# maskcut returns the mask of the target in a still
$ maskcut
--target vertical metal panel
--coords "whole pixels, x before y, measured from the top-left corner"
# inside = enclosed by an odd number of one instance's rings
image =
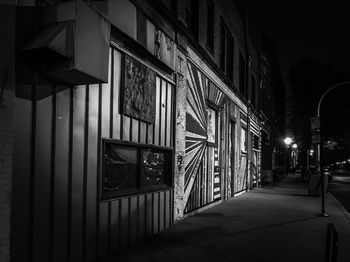
[[[109,138],[110,136],[110,99],[111,90],[110,81],[110,76],[109,78],[109,82],[105,84],[102,84],[102,99],[101,126],[101,136],[105,138]]]
[[[140,131],[139,129],[140,135],[140,141],[138,142],[142,143],[146,143],[146,139],[147,125],[145,122],[140,121]]]
[[[165,191],[164,198],[164,202],[165,208],[164,206],[165,218],[165,222],[164,222],[165,224],[165,228],[168,228],[170,226],[170,222],[171,206],[169,203],[170,199],[170,191]]]
[[[80,261],[82,257],[82,239],[83,229],[82,225],[83,215],[83,188],[84,166],[84,156],[85,122],[85,104],[86,86],[78,86],[73,89],[73,123],[72,158],[72,196],[71,225],[71,257],[72,261]]]
[[[132,128],[132,138],[131,138],[133,142],[138,142],[139,130],[139,121],[135,119],[131,119],[132,123],[131,122]]]
[[[123,140],[130,141],[131,137],[130,132],[131,131],[130,129],[131,123],[130,125],[131,121],[131,118],[126,116],[123,116],[123,131],[122,129],[123,135]]]
[[[153,194],[147,194],[146,197],[146,231],[146,235],[148,236],[153,234],[153,198]]]
[[[154,124],[148,124],[147,127],[147,143],[149,144],[153,144],[154,142]]]
[[[120,101],[121,79],[121,53],[116,50],[113,50],[114,57],[113,62],[112,68],[114,76],[113,77],[114,81],[113,82],[113,93],[114,91],[113,100],[113,115],[114,119],[113,124],[113,139],[120,139],[121,131],[121,124],[120,105]]]
[[[108,234],[109,236],[108,227],[109,229],[108,222],[108,202],[107,202],[100,203],[99,208],[99,250],[98,250],[100,259],[101,258],[105,258],[108,252]]]
[[[161,81],[159,77],[156,77],[156,113],[154,127],[154,143],[155,145],[159,145],[160,131],[160,111],[161,113],[160,106],[160,95],[161,85],[160,87]]]
[[[28,201],[30,198],[30,177],[29,173],[31,168],[30,158],[31,150],[31,130],[32,108],[32,102],[21,98],[15,98],[14,117],[15,132],[14,147],[14,163],[21,163],[13,166],[14,173],[12,178],[12,182],[14,186],[12,190],[11,229],[11,257],[12,261],[28,261],[29,257],[29,226],[30,205]]]
[[[54,218],[54,233],[53,239],[54,243],[53,256],[54,261],[64,261],[67,256],[67,250],[66,246],[67,238],[67,216],[68,212],[67,208],[68,194],[68,186],[69,180],[68,176],[69,170],[69,134],[70,112],[69,113],[70,105],[70,89],[66,89],[56,94],[56,124],[55,151],[55,185],[54,208],[55,217]]]
[[[151,195],[153,195],[153,233],[155,234],[159,232],[159,197],[158,192],[155,192]]]
[[[203,195],[203,203],[204,205],[207,204],[207,185],[208,181],[207,176],[207,149],[206,147],[203,157],[203,161],[202,165],[203,169],[203,185],[202,185],[204,190]]]
[[[119,250],[120,230],[120,204],[121,200],[117,200],[112,202],[111,217],[110,222],[111,220],[111,224],[110,228],[111,232],[110,231],[111,237],[111,244],[110,242],[112,252],[116,252]]]
[[[98,149],[98,107],[99,85],[89,85],[89,104],[88,127],[88,141],[87,164],[86,201],[86,257],[88,261],[94,261],[96,258],[96,226],[95,228],[96,220],[96,180],[98,175],[97,164],[99,155],[97,155]]]
[[[130,232],[129,243],[135,243],[137,240],[138,223],[138,219],[137,200],[137,196],[136,198],[135,196],[130,198],[130,214],[129,212],[130,223],[129,228],[130,226]]]
[[[145,225],[146,221],[146,208],[145,195],[140,195],[138,199],[138,239],[143,239],[145,235],[145,231],[146,229]]]
[[[167,136],[166,129],[166,124],[167,118],[166,120],[167,96],[167,82],[164,80],[162,80],[161,83],[161,91],[160,114],[160,118],[161,116],[160,125],[160,144],[161,146],[165,146],[166,140],[166,134]]]
[[[174,190],[171,190],[170,193],[170,199],[169,204],[171,208],[170,209],[171,212],[170,215],[171,213],[170,220],[172,226],[174,222]]]
[[[36,164],[34,187],[35,188],[34,195],[34,217],[33,238],[34,236],[33,245],[33,253],[34,261],[49,261],[49,232],[50,192],[51,153],[52,117],[52,96],[50,96],[37,102],[36,143],[36,154],[35,158]],[[51,87],[42,87],[46,89]]]
[[[123,248],[127,246],[129,241],[129,198],[125,198],[121,200],[121,212],[120,217],[121,215],[121,222],[120,220],[121,226],[121,233],[120,231],[121,237],[121,247]]]
[[[172,131],[171,133],[172,127],[172,119],[173,121],[172,114],[172,106],[173,108],[172,99],[172,85],[168,83],[167,86],[167,99],[166,103],[167,111],[166,110],[167,115],[167,119],[166,138],[166,146],[170,147],[171,146],[172,136],[171,138]]]
[[[165,191],[161,191],[159,195],[159,227],[160,231],[164,230],[165,226],[165,209],[164,205],[165,201]]]

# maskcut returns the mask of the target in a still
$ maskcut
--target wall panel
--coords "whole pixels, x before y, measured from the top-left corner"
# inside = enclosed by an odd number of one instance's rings
[[[67,201],[68,203],[69,163],[69,144],[70,104],[71,89],[69,88],[56,93],[56,118],[55,156],[55,170],[54,209],[54,226],[53,237],[54,244],[53,255],[54,261],[64,261],[67,257],[67,244],[68,240],[67,235],[68,219],[67,221],[68,213],[68,208]]]
[[[99,249],[98,250],[99,256],[100,258],[104,258],[106,257],[108,253],[109,243],[109,227],[108,222],[109,224],[109,219],[108,217],[109,213],[108,206],[109,206],[108,202],[103,202],[99,204],[99,228],[98,241],[98,245]]]
[[[49,252],[50,234],[50,198],[51,154],[52,114],[52,95],[37,102],[36,129],[36,141],[35,148],[36,146],[35,165],[36,165],[34,183],[34,198],[33,221],[34,222],[33,229],[33,257],[35,262],[48,261],[50,256]],[[51,88],[46,86],[40,88]]]
[[[120,216],[121,200],[117,200],[112,202],[111,217],[110,221],[111,221],[110,231],[111,237],[111,244],[110,242],[111,248],[111,252],[116,252],[119,250],[120,240],[120,229],[121,231],[120,224]]]
[[[146,208],[145,195],[140,195],[138,198],[138,239],[143,239],[145,235],[146,225],[145,227],[146,221]]]
[[[22,160],[20,165],[14,165],[14,174],[12,180],[13,185],[16,185],[12,188],[11,233],[11,259],[14,261],[28,261],[32,241],[30,238],[30,227],[33,226],[29,224],[31,211],[30,212],[31,202],[30,204],[31,196],[31,176],[30,172],[31,168],[31,135],[33,106],[31,101],[17,97],[15,100],[14,119],[15,125],[14,153],[14,161]],[[19,249],[22,252],[18,252]],[[29,85],[27,88],[30,89]]]
[[[98,173],[97,165],[98,159],[98,119],[99,109],[98,105],[99,97],[99,85],[91,85],[89,86],[88,127],[87,149],[86,154],[87,154],[86,181],[86,208],[85,212],[86,226],[85,230],[86,238],[84,241],[86,241],[86,247],[85,254],[87,261],[93,261],[96,257],[96,211],[96,184]]]
[[[137,200],[137,196],[136,196],[129,198],[130,203],[129,218],[130,223],[129,228],[130,226],[130,232],[129,243],[132,244],[136,242],[137,241],[138,229],[138,211]]]
[[[121,81],[121,63],[122,57],[121,53],[115,50],[113,50],[114,57],[113,61],[112,70],[114,75],[113,78],[113,115],[112,117],[114,118],[113,125],[113,139],[120,139],[121,137],[121,122],[120,107],[120,103]]]
[[[84,188],[83,190],[84,169],[85,123],[85,104],[86,86],[78,86],[73,89],[73,126],[72,149],[72,156],[71,199],[72,202],[71,207],[71,256],[72,261],[78,261],[82,260],[83,246],[82,247],[83,222],[83,196]]]
[[[129,198],[124,198],[122,199],[121,200],[121,207],[120,211],[121,213],[120,215],[121,219],[120,224],[121,222],[121,232],[120,230],[121,238],[121,247],[124,248],[127,246],[128,246],[129,240],[129,229],[130,225],[129,218],[129,208],[130,202]]]

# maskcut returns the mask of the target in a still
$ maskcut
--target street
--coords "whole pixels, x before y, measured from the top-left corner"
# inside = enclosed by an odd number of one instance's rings
[[[333,196],[337,198],[337,200],[341,202],[341,204],[345,207],[348,212],[350,212],[350,175],[344,175],[338,176],[340,175],[335,175],[332,180],[329,184],[329,189],[328,187],[329,192],[333,194]]]

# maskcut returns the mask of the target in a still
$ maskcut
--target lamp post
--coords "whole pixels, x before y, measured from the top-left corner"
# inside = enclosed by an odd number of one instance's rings
[[[286,137],[283,141],[286,146],[285,162],[285,173],[288,174],[289,169],[289,165],[288,160],[289,162],[289,155],[288,157],[289,152],[289,148],[293,141],[293,139],[289,137]],[[288,167],[287,165],[288,162]]]
[[[323,161],[322,157],[323,155],[323,142],[321,130],[321,121],[320,114],[321,104],[324,98],[329,92],[338,87],[343,85],[350,84],[350,81],[345,81],[347,82],[342,82],[332,86],[324,92],[320,99],[318,103],[317,112],[317,116],[320,120],[320,137],[321,135],[320,143],[318,143],[317,148],[317,158],[318,166],[321,176],[322,181],[321,184],[321,206],[322,204],[321,210],[321,214],[318,216],[324,217],[328,217],[328,215],[325,211],[325,196],[324,191],[325,187],[324,182]]]

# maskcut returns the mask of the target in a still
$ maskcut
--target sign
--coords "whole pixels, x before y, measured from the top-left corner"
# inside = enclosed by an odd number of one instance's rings
[[[320,118],[318,117],[312,117],[311,120],[311,130],[316,130],[320,129]]]
[[[319,135],[314,135],[313,133],[312,138],[312,144],[319,144],[320,142],[320,135],[318,134]]]
[[[312,136],[312,144],[316,144],[320,143],[321,140],[320,135],[320,134],[319,130],[312,130],[311,134]]]

